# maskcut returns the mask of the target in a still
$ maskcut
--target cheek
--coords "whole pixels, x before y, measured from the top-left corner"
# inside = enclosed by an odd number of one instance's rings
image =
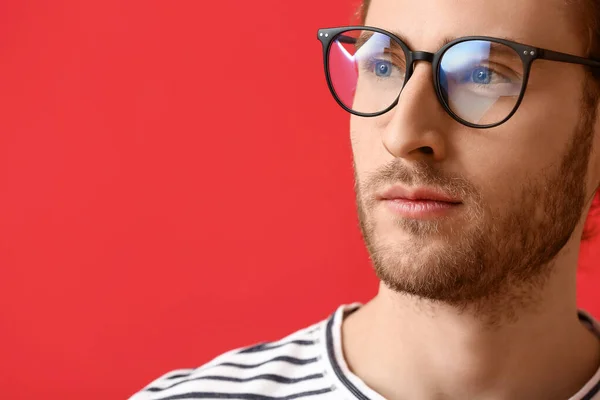
[[[574,132],[574,117],[560,117],[522,113],[521,117],[516,115],[509,121],[503,125],[488,131],[482,131],[478,133],[465,132],[456,144],[456,160],[460,160],[456,171],[464,171],[465,177],[480,188],[485,206],[493,210],[505,210],[515,204],[523,201],[524,190],[538,183],[550,173],[554,173],[560,165]]]

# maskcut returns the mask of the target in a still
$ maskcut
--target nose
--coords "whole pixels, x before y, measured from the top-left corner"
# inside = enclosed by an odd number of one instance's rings
[[[446,157],[448,145],[444,130],[449,128],[452,123],[451,118],[446,113],[437,98],[433,85],[431,64],[427,62],[418,62],[412,75],[403,89],[396,106],[388,113],[391,113],[390,119],[382,134],[382,140],[385,147],[391,155],[411,161],[440,161]]]

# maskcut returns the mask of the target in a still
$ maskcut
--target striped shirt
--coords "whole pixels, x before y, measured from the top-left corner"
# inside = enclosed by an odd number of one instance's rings
[[[264,343],[227,352],[198,368],[177,370],[162,376],[131,397],[130,400],[220,399],[277,400],[307,399],[314,400],[385,400],[382,396],[376,393],[350,371],[343,357],[341,338],[341,327],[344,316],[360,307],[359,303],[340,306],[330,318],[294,333],[278,341]],[[592,379],[574,396],[570,400],[600,400],[600,368]],[[579,312],[579,319],[600,337],[600,325],[584,312]]]

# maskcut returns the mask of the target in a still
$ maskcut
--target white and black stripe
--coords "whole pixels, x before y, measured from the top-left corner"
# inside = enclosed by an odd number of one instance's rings
[[[343,356],[341,340],[341,324],[344,316],[356,310],[361,304],[342,305],[331,317],[312,326],[299,331],[279,341],[262,343],[228,352],[217,357],[199,368],[175,370],[159,378],[129,399],[131,400],[225,399],[252,400],[292,400],[296,399],[317,400],[386,400],[366,385],[350,371]],[[600,400],[600,369],[595,376],[572,400]],[[600,326],[588,315],[582,312],[579,316],[581,321],[600,335]]]
[[[129,400],[219,399],[280,400],[304,399],[325,400],[336,399],[332,394],[335,389],[326,375],[319,338],[323,322],[293,334],[279,341],[259,344],[231,351],[220,356],[199,368],[174,371],[156,380],[134,396]]]

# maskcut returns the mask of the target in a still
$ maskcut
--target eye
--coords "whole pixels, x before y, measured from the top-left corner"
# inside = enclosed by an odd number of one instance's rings
[[[391,74],[392,69],[391,64],[389,61],[384,61],[380,60],[376,62],[374,66],[376,75],[380,77],[389,77]]]
[[[493,73],[491,70],[486,67],[481,66],[476,68],[472,71],[471,77],[473,82],[479,84],[488,84],[491,82]]]

